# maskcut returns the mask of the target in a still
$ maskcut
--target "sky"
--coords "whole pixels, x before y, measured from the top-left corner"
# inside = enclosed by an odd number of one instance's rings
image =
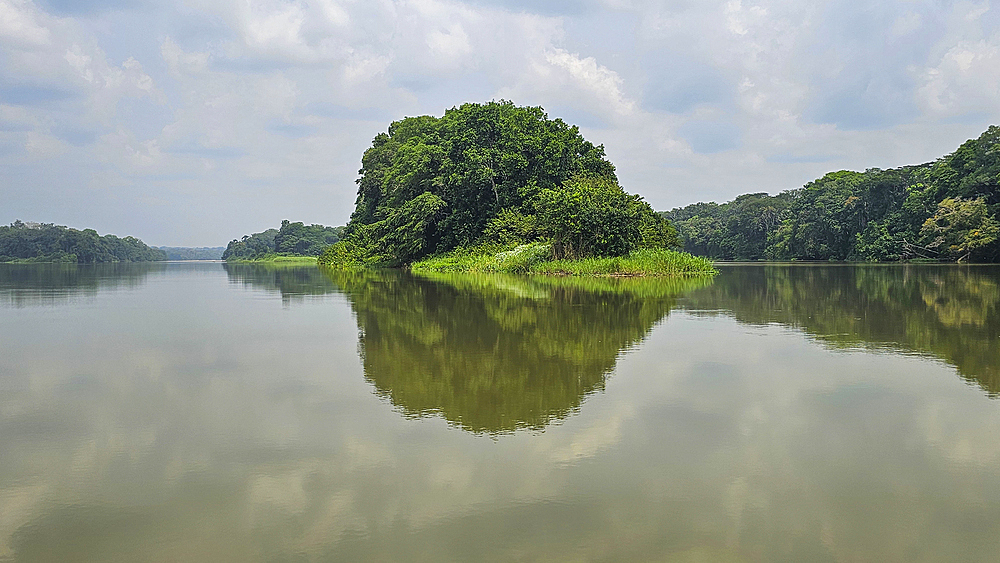
[[[832,170],[886,168],[935,160],[1000,121],[1000,9],[989,2],[807,0],[301,0],[0,0],[0,222],[38,221],[138,237],[151,245],[212,246],[278,225],[282,219],[330,225],[344,225],[353,210],[361,155],[375,136],[401,117],[442,113],[462,103],[504,99],[535,107],[578,126],[587,140],[604,145],[624,188],[663,210],[700,201],[727,201],[742,193],[792,190]]]

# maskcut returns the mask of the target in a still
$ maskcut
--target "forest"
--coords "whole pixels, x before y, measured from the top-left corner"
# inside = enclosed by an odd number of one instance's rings
[[[442,117],[427,116],[409,117],[391,124],[387,133],[378,134],[363,155],[355,210],[344,232],[344,240],[322,256],[319,262],[335,266],[407,266],[424,259],[458,253],[458,259],[446,258],[448,268],[491,271],[511,252],[537,260],[575,260],[598,257],[622,257],[640,249],[665,250],[678,246],[675,230],[639,196],[625,192],[619,184],[612,163],[607,160],[603,147],[584,140],[577,127],[549,117],[541,107],[519,107],[506,100],[481,104],[469,103],[447,110]],[[517,269],[529,266],[518,262]]]
[[[330,227],[317,224],[306,225],[302,222],[293,222],[283,220],[279,229],[268,229],[262,232],[244,236],[240,239],[235,239],[230,242],[221,256],[223,260],[258,260],[270,255],[297,256],[318,256],[329,246],[340,240],[344,227]]]
[[[972,262],[1000,262],[1000,127],[992,126],[979,137],[965,142],[954,152],[930,163],[885,170],[874,168],[864,172],[834,171],[800,188],[771,195],[764,193],[744,194],[727,203],[697,203],[663,213],[677,228],[685,252],[721,260],[820,260],[885,261],[918,260]]]
[[[171,247],[161,246],[156,248],[158,248],[166,253],[168,260],[220,260],[225,248],[223,247]]]
[[[139,239],[129,236],[122,238],[110,234],[101,236],[93,229],[78,230],[49,223],[22,222],[18,220],[8,226],[0,226],[0,262],[58,262],[75,263],[138,262],[167,260],[166,253],[159,249],[149,247]]]

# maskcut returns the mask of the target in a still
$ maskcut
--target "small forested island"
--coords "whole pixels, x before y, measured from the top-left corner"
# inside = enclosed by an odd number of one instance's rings
[[[685,251],[720,260],[810,260],[891,261],[912,260],[974,262],[999,262],[1000,254],[1000,127],[992,126],[978,138],[966,141],[955,152],[929,163],[885,170],[871,169],[864,172],[834,171],[802,187],[771,196],[766,193],[745,194],[728,203],[697,203],[663,213],[677,227]]]
[[[244,236],[240,239],[235,239],[230,242],[221,256],[225,261],[258,261],[277,262],[314,261],[327,248],[340,240],[344,227],[332,227],[315,224],[305,226],[303,222],[293,222],[283,220],[279,229],[268,229],[262,232]]]
[[[168,258],[163,250],[150,247],[137,238],[129,236],[122,238],[110,234],[102,236],[92,229],[79,230],[49,223],[24,222],[18,220],[8,226],[0,226],[0,262],[53,262],[89,264],[93,263],[162,261]]]
[[[220,260],[226,247],[175,247],[159,246],[158,248],[165,252],[168,260]]]
[[[628,275],[714,274],[710,261],[674,250],[680,245],[674,227],[639,196],[626,193],[618,183],[613,164],[606,159],[603,146],[590,143],[581,136],[577,127],[547,116],[541,107],[518,107],[509,101],[470,103],[446,111],[443,117],[409,117],[391,124],[387,133],[378,134],[363,156],[356,207],[341,239],[320,255],[319,264],[341,269],[404,267],[423,272],[489,272]]]

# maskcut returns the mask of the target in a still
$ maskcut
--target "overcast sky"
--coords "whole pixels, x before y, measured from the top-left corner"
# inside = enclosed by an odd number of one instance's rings
[[[541,105],[552,116],[578,124],[587,139],[604,145],[624,187],[661,210],[705,200],[725,201],[741,193],[792,189],[831,170],[883,168],[934,160],[1000,120],[1000,9],[986,2],[809,0],[466,0],[0,0],[0,222],[39,221],[138,237],[153,245],[222,245],[242,235],[277,226],[282,219],[332,225],[345,224],[353,208],[360,157],[372,138],[394,120],[423,113],[435,115],[464,102],[506,98],[520,105]]]

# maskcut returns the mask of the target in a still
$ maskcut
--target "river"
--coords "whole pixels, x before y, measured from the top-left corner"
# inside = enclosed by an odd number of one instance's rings
[[[986,561],[996,561],[1000,537],[1000,266],[723,264],[715,280],[526,278],[513,276],[414,276],[398,272],[337,273],[302,267],[185,262],[86,266],[0,264],[0,561]]]

